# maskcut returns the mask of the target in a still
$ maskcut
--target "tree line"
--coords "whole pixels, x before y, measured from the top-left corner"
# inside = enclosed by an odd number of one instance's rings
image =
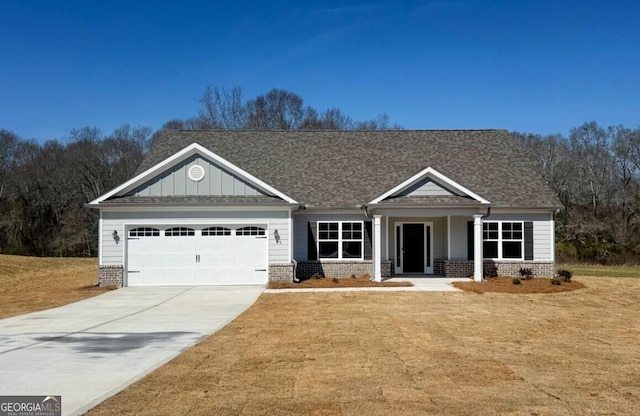
[[[191,118],[170,120],[154,133],[150,127],[125,125],[106,135],[96,128],[88,127],[72,130],[66,137],[41,143],[22,138],[7,130],[0,130],[0,253],[45,256],[97,256],[98,213],[83,205],[133,177],[139,165],[160,132],[165,129],[260,129],[295,130],[398,129],[384,114],[367,121],[355,121],[336,107],[321,111],[305,105],[300,95],[287,91],[275,89],[251,99],[245,99],[241,88],[208,87],[200,98],[198,113]],[[540,174],[557,194],[564,207],[555,215],[558,261],[588,261],[604,263],[637,263],[640,258],[640,127],[634,129],[621,126],[601,127],[594,121],[572,128],[568,136],[513,133]]]
[[[371,120],[355,121],[336,107],[321,111],[305,105],[301,96],[288,91],[275,89],[251,99],[245,99],[241,88],[207,87],[199,101],[198,113],[191,118],[170,120],[154,133],[151,128],[142,126],[135,127],[125,124],[110,134],[104,134],[94,126],[71,130],[68,136],[49,140],[41,144],[34,140],[22,138],[10,131],[0,128],[0,253],[42,256],[97,256],[98,213],[84,205],[133,177],[156,137],[163,129],[242,129],[311,130],[380,129],[401,128],[390,124],[389,117],[383,114]]]
[[[640,259],[640,126],[634,129],[621,126],[612,126],[605,128],[592,121],[571,129],[568,136],[514,133],[540,174],[557,194],[564,207],[556,216],[556,236],[558,261],[586,261],[602,263],[637,263]]]

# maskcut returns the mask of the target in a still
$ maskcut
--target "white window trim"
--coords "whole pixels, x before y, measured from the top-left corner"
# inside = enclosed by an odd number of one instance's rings
[[[485,241],[496,241],[498,244],[498,257],[494,258],[490,258],[484,257],[483,260],[487,260],[512,261],[516,262],[520,261],[524,261],[525,254],[524,251],[525,250],[524,245],[525,241],[524,234],[524,225],[525,221],[501,220],[497,220],[495,221],[483,221],[483,234],[482,238],[483,246]],[[511,239],[506,240],[502,238],[503,223],[511,223],[509,224],[517,223],[521,224],[522,236],[521,240]],[[520,240],[521,246],[521,258],[503,258],[503,242],[515,242]],[[498,223],[498,239],[484,239],[484,224],[488,224],[491,223]],[[485,251],[483,247],[483,254]]]
[[[364,221],[352,221],[346,220],[344,221],[318,221],[316,225],[316,231],[317,235],[316,242],[317,257],[319,261],[326,262],[363,261],[364,259],[364,240],[365,230]],[[343,239],[342,237],[343,223],[359,223],[361,226],[361,239]],[[328,224],[330,223],[338,223],[338,239],[330,239],[320,240],[320,224]],[[320,242],[337,242],[338,246],[338,258],[325,258],[320,256]],[[355,257],[351,257],[343,258],[343,252],[342,243],[344,242],[360,242],[361,246],[361,254],[359,258]]]

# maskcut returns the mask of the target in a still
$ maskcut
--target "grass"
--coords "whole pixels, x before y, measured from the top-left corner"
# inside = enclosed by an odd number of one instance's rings
[[[310,288],[338,288],[361,287],[394,287],[413,286],[412,282],[395,282],[391,281],[387,282],[377,282],[371,281],[369,275],[350,278],[340,278],[336,279],[330,278],[311,278],[298,283],[286,282],[270,282],[267,288],[274,289],[295,288],[299,289]]]
[[[4,318],[30,312],[52,308],[70,303],[102,293],[109,289],[96,287],[97,271],[97,260],[93,258],[42,258],[4,255],[0,255],[0,318]]]
[[[88,415],[150,415],[159,414],[224,415],[468,415],[485,414],[526,415],[636,414],[640,406],[640,318],[640,279],[602,278],[577,280],[586,283],[586,288],[566,293],[509,295],[500,293],[436,292],[351,292],[263,294],[251,308],[226,327],[130,387],[94,408]]]
[[[640,266],[608,266],[588,264],[584,264],[559,264],[556,266],[556,270],[565,269],[572,271],[574,276],[605,277],[633,277],[637,278],[640,277]]]

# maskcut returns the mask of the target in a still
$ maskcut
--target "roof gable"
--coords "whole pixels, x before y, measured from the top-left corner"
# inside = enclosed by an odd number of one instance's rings
[[[289,203],[296,204],[295,200],[211,151],[196,143],[193,143],[138,174],[133,178],[120,186],[89,203],[89,205],[95,205],[114,197],[165,197],[188,196],[206,197],[217,196],[225,197],[232,196],[264,196],[277,197]],[[203,168],[195,175],[196,180],[189,178],[194,174],[189,172],[194,165]]]
[[[253,177],[271,185],[306,207],[333,208],[355,208],[366,204],[429,168],[447,178],[436,182],[456,193],[463,187],[466,191],[459,195],[476,195],[477,201],[466,197],[437,197],[453,201],[468,201],[477,204],[479,199],[490,201],[493,207],[528,208],[554,208],[562,206],[554,193],[536,172],[531,163],[507,130],[440,130],[338,131],[167,130],[158,137],[139,171],[144,172],[182,149],[194,143],[209,150]],[[448,181],[458,184],[458,188],[451,188]],[[413,197],[403,196],[396,199]]]
[[[196,153],[170,167],[126,193],[124,196],[153,197],[186,196],[248,196],[267,195],[267,193],[216,163]]]
[[[464,196],[472,199],[482,204],[491,204],[488,200],[478,195],[432,168],[429,167],[421,171],[369,202],[369,204],[377,204],[389,198],[401,196]]]

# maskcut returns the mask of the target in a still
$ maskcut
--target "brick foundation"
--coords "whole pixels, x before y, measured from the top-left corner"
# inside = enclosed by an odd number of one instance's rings
[[[271,282],[293,282],[293,273],[294,267],[293,263],[271,263],[269,266],[269,275],[268,280]]]
[[[483,264],[486,271],[488,266],[495,265],[499,276],[504,276],[515,277],[520,276],[519,272],[520,268],[532,268],[534,277],[555,277],[555,265],[553,262],[539,261],[518,261],[514,262],[496,261],[484,261]],[[474,264],[473,260],[456,260],[436,259],[434,262],[434,274],[439,276],[452,277],[468,277],[473,275]]]
[[[98,278],[99,286],[117,286],[118,288],[123,287],[124,269],[122,265],[100,265],[98,272]]]
[[[296,278],[302,280],[311,278],[315,273],[322,277],[339,278],[346,278],[352,275],[361,276],[365,274],[373,276],[374,272],[373,262],[369,260],[363,261],[301,261],[297,263],[296,274]],[[381,272],[382,278],[387,278],[391,276],[391,261],[383,261],[381,264]]]

